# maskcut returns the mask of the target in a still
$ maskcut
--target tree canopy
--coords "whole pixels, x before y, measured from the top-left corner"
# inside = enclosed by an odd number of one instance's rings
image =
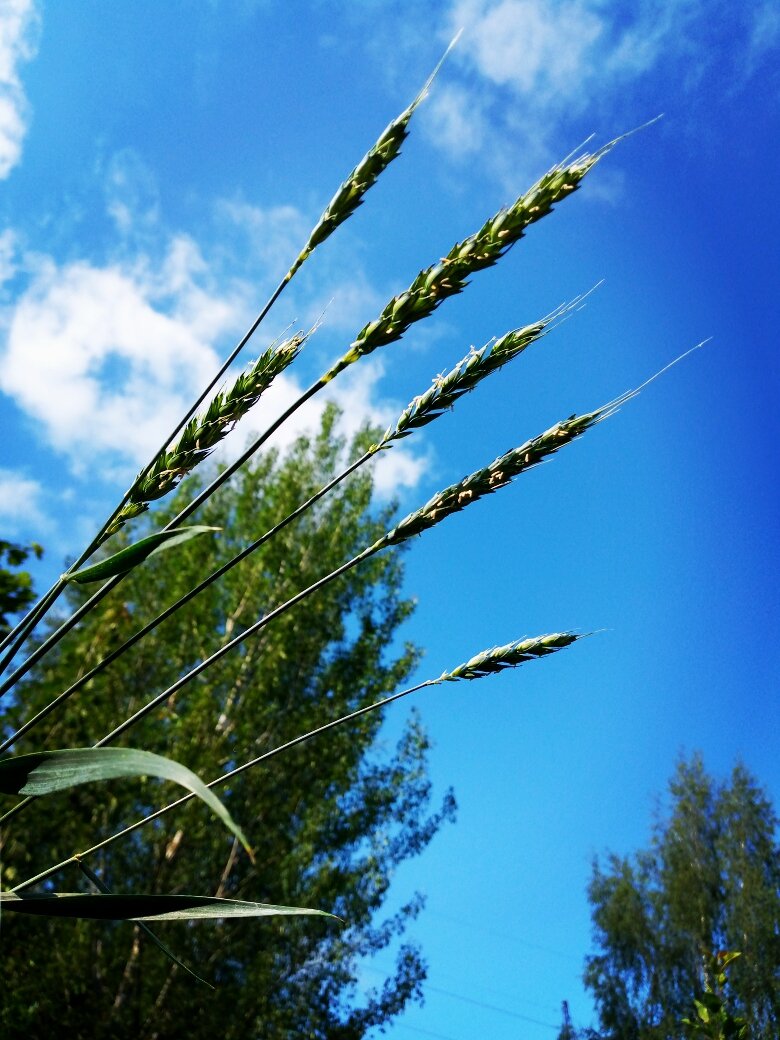
[[[31,574],[21,568],[31,555],[41,558],[43,550],[36,542],[27,547],[0,539],[0,637],[10,631],[10,617],[19,614],[32,604],[34,597]]]
[[[780,1032],[780,850],[777,815],[766,793],[741,763],[735,766],[728,781],[720,783],[707,773],[700,755],[681,761],[669,785],[670,803],[668,814],[655,820],[649,847],[631,856],[608,855],[606,862],[595,861],[588,890],[597,952],[587,957],[584,981],[595,1000],[601,1031],[586,1030],[579,1035],[613,1040],[678,1040],[684,1030],[680,1023],[709,984],[705,968],[717,951],[740,952],[728,971],[730,1009],[747,1020],[751,1040],[774,1040]]]
[[[316,918],[155,925],[155,932],[187,964],[217,987],[211,993],[164,957],[133,924],[6,917],[3,923],[3,1034],[9,1037],[39,1035],[154,1037],[313,1037],[358,1038],[396,1014],[419,990],[425,969],[419,950],[401,942],[394,973],[366,1000],[355,994],[359,961],[390,945],[421,906],[416,896],[390,917],[381,913],[394,867],[422,850],[455,807],[451,792],[432,810],[424,730],[413,714],[394,749],[379,740],[380,712],[373,712],[243,774],[219,794],[256,846],[254,864],[201,804],[190,803],[92,858],[92,867],[113,892],[201,892],[273,903],[327,908],[346,923]],[[171,756],[207,777],[392,692],[406,679],[417,659],[416,647],[398,641],[398,630],[413,608],[401,595],[402,564],[397,549],[373,557],[273,623],[129,730],[120,743]],[[372,507],[372,481],[365,468],[165,623],[155,633],[81,689],[64,712],[52,712],[44,726],[47,747],[89,746],[148,699],[269,609],[334,569],[386,530],[392,512]],[[339,472],[347,446],[333,435],[335,413],[330,410],[316,439],[300,439],[285,458],[269,452],[247,467],[201,510],[202,521],[223,531],[157,557],[130,574],[104,610],[93,613],[26,678],[4,725],[13,730],[170,602],[295,508]],[[2,875],[9,885],[143,814],[160,802],[158,780],[82,786],[29,807],[21,827],[8,826]],[[91,890],[74,870],[68,888]],[[371,440],[367,431],[349,449],[360,453]],[[70,590],[72,607],[87,593]],[[60,798],[62,826],[52,827]]]

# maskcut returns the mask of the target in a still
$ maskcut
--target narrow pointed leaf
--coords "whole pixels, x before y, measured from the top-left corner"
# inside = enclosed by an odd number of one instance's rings
[[[326,916],[338,920],[334,915],[316,909],[282,906],[214,897],[190,895],[138,895],[61,893],[27,896],[22,893],[2,892],[0,896],[0,909],[34,915],[107,920],[150,921],[239,918],[254,917],[302,915]]]
[[[107,579],[127,572],[146,560],[150,556],[158,552],[164,551],[198,536],[220,530],[220,528],[200,525],[156,532],[121,550],[115,554],[95,564],[65,575],[67,580],[81,584]]]
[[[196,774],[181,764],[165,757],[137,749],[100,747],[68,749],[17,756],[0,761],[0,793],[41,796],[85,783],[130,776],[153,776],[170,780],[181,785],[205,802],[237,838],[252,857],[252,852],[245,836],[221,802]]]

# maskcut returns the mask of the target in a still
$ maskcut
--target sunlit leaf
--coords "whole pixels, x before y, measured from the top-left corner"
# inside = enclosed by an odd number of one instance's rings
[[[235,835],[251,856],[251,849],[245,836],[222,803],[197,775],[181,764],[159,755],[137,749],[103,747],[67,749],[17,756],[0,761],[0,793],[42,796],[85,783],[130,776],[153,776],[170,780],[184,787],[207,804]]]
[[[68,581],[83,584],[106,579],[128,572],[152,555],[167,550],[201,535],[217,531],[221,528],[200,525],[156,532],[123,549],[109,557],[95,564],[64,575]]]
[[[56,893],[28,896],[23,893],[1,892],[0,897],[1,910],[35,915],[106,920],[153,921],[238,918],[276,916],[307,915],[323,916],[339,920],[333,915],[319,910],[195,895],[141,895]]]

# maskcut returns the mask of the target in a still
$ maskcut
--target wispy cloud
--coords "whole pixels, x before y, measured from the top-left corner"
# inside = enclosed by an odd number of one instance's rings
[[[17,237],[13,229],[9,228],[0,233],[0,289],[4,286],[6,282],[13,278],[16,272],[17,250]]]
[[[4,533],[14,536],[21,534],[28,538],[30,532],[38,533],[49,529],[50,523],[43,507],[43,488],[39,482],[11,469],[0,468],[0,516]]]
[[[285,206],[265,210],[234,199],[214,204],[216,241],[207,249],[188,235],[164,232],[154,179],[139,156],[125,151],[106,165],[106,204],[121,234],[112,259],[63,261],[47,255],[22,253],[11,230],[0,236],[0,270],[17,271],[16,294],[0,311],[5,343],[0,343],[0,387],[36,424],[41,440],[66,459],[79,481],[129,479],[128,469],[142,466],[210,378],[260,302],[258,285],[269,281],[269,271],[282,271],[305,239],[308,226],[299,210]],[[323,317],[325,326],[312,343],[343,351],[353,334],[386,301],[356,264],[347,279],[319,278],[298,301],[299,325],[310,326]],[[306,404],[273,442],[283,447],[303,432],[316,432],[327,400],[335,401],[343,413],[339,430],[349,439],[365,424],[386,426],[402,405],[384,400],[379,385],[384,369],[377,360],[359,365],[331,385],[328,394]],[[306,385],[300,376],[287,373],[275,382],[257,408],[226,442],[225,451],[233,454],[299,396]],[[388,495],[417,481],[426,461],[403,446],[379,461],[377,487]],[[295,292],[272,324],[277,333],[295,305]],[[243,277],[226,273],[239,269]]]
[[[279,271],[279,278],[287,269],[308,238],[309,224],[295,206],[281,205],[264,208],[239,199],[223,199],[216,202],[215,210],[226,245],[241,250],[250,262],[272,271]]]
[[[430,113],[423,118],[430,134],[455,162],[471,162],[478,148],[490,159],[484,166],[516,190],[577,141],[585,111],[591,118],[639,122],[693,94],[707,76],[712,77],[711,90],[726,92],[744,85],[780,42],[780,14],[769,0],[740,7],[718,0],[704,6],[696,0],[641,0],[632,6],[610,0],[453,0],[441,13],[439,36],[445,41],[461,26],[465,31],[430,102]]]
[[[752,23],[750,29],[750,48],[748,56],[748,71],[752,74],[770,52],[777,49],[780,44],[780,11],[775,0],[763,0],[752,5]]]
[[[28,126],[28,105],[19,76],[19,65],[35,56],[37,45],[38,17],[34,0],[4,0],[0,7],[0,179],[6,178],[19,161],[23,142]]]
[[[115,153],[109,158],[104,178],[104,188],[107,210],[120,233],[127,235],[147,230],[158,222],[160,213],[159,191],[155,176],[136,150],[127,147]]]
[[[84,474],[107,453],[136,461],[152,453],[165,425],[173,423],[196,388],[205,382],[216,366],[216,355],[202,333],[201,318],[212,332],[228,320],[218,301],[211,302],[196,282],[198,254],[175,240],[159,268],[147,264],[134,270],[116,265],[100,268],[81,261],[60,266],[49,258],[35,258],[30,284],[7,317],[7,341],[0,365],[0,386],[35,421],[46,440]]]

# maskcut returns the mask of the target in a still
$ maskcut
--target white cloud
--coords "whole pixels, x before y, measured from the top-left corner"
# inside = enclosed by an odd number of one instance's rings
[[[718,0],[706,5],[696,0],[639,0],[631,6],[612,0],[451,0],[442,19],[440,38],[446,41],[461,26],[465,31],[448,62],[444,86],[437,85],[430,103],[429,133],[456,162],[471,162],[478,146],[489,160],[484,167],[516,191],[576,143],[585,111],[593,119],[608,111],[611,119],[639,123],[665,109],[717,67],[720,77],[714,89],[729,90],[729,83],[742,87],[780,38],[780,18],[776,3],[766,0],[740,7]]]
[[[257,263],[269,271],[279,271],[279,278],[288,268],[308,238],[310,224],[296,207],[287,205],[263,208],[248,203],[239,199],[223,199],[216,204],[216,212],[223,225],[223,230],[230,227],[241,241],[241,248],[253,263]]]
[[[82,473],[99,464],[105,453],[136,462],[145,461],[199,387],[206,382],[216,368],[217,358],[200,329],[199,318],[205,313],[210,333],[231,320],[218,301],[209,301],[195,281],[198,255],[182,258],[179,242],[174,242],[162,266],[156,270],[149,264],[135,271],[117,266],[99,268],[82,261],[59,266],[47,258],[38,258],[30,286],[7,317],[7,342],[0,366],[0,387],[37,422],[44,437]],[[167,314],[157,304],[166,297],[169,306]]]
[[[500,0],[499,4],[485,0],[458,0],[453,9],[452,22],[467,26],[463,42],[463,53],[485,78],[499,85],[510,85],[521,94],[532,95],[542,105],[562,91],[569,95],[574,92],[592,46],[605,31],[605,21],[584,0],[569,0],[556,4],[542,4],[534,0]]]
[[[752,73],[768,53],[777,47],[780,40],[780,11],[775,0],[764,0],[764,2],[757,2],[749,7],[752,12],[752,23],[750,29],[749,71]]]
[[[0,518],[4,534],[16,535],[23,532],[26,537],[32,531],[37,532],[48,529],[50,524],[44,513],[42,506],[43,489],[40,483],[13,470],[0,468]]]
[[[28,105],[19,79],[18,66],[34,56],[37,45],[38,17],[33,0],[4,0],[0,6],[0,179],[6,178],[20,159],[22,143],[27,130],[28,120]]]
[[[42,439],[68,460],[72,472],[83,482],[98,474],[100,481],[129,478],[128,468],[143,465],[218,368],[220,359],[212,344],[242,331],[251,291],[247,283],[227,279],[209,265],[195,240],[181,234],[172,236],[158,259],[137,247],[132,255],[101,265],[83,260],[59,264],[48,256],[22,256],[19,266],[28,283],[17,299],[0,309],[0,327],[5,333],[5,346],[0,345],[0,387],[36,424]],[[378,386],[383,370],[378,359],[369,359],[345,373],[323,394],[298,411],[272,443],[284,447],[302,433],[317,430],[327,399],[334,400],[344,413],[339,430],[349,439],[366,423],[387,426],[401,408],[382,399]],[[328,297],[333,297],[319,339],[340,341],[344,327],[352,332],[385,301],[356,267],[350,281],[321,292],[308,307],[313,318],[319,317]],[[306,387],[287,372],[278,379],[224,447],[228,455],[297,399]],[[377,490],[385,495],[415,484],[425,462],[405,448],[386,453],[377,471]],[[287,225],[293,214],[267,214],[267,227]],[[259,227],[263,222],[262,212],[253,207],[244,214]],[[9,251],[15,246],[12,234],[7,243]],[[0,235],[0,268],[4,240]]]
[[[16,272],[17,236],[13,229],[10,228],[0,232],[0,289],[8,281],[13,278]]]
[[[484,112],[478,96],[474,90],[470,92],[462,86],[455,84],[446,84],[437,88],[429,103],[427,122],[434,137],[443,148],[452,153],[464,157],[472,155],[481,149],[489,133]]]

